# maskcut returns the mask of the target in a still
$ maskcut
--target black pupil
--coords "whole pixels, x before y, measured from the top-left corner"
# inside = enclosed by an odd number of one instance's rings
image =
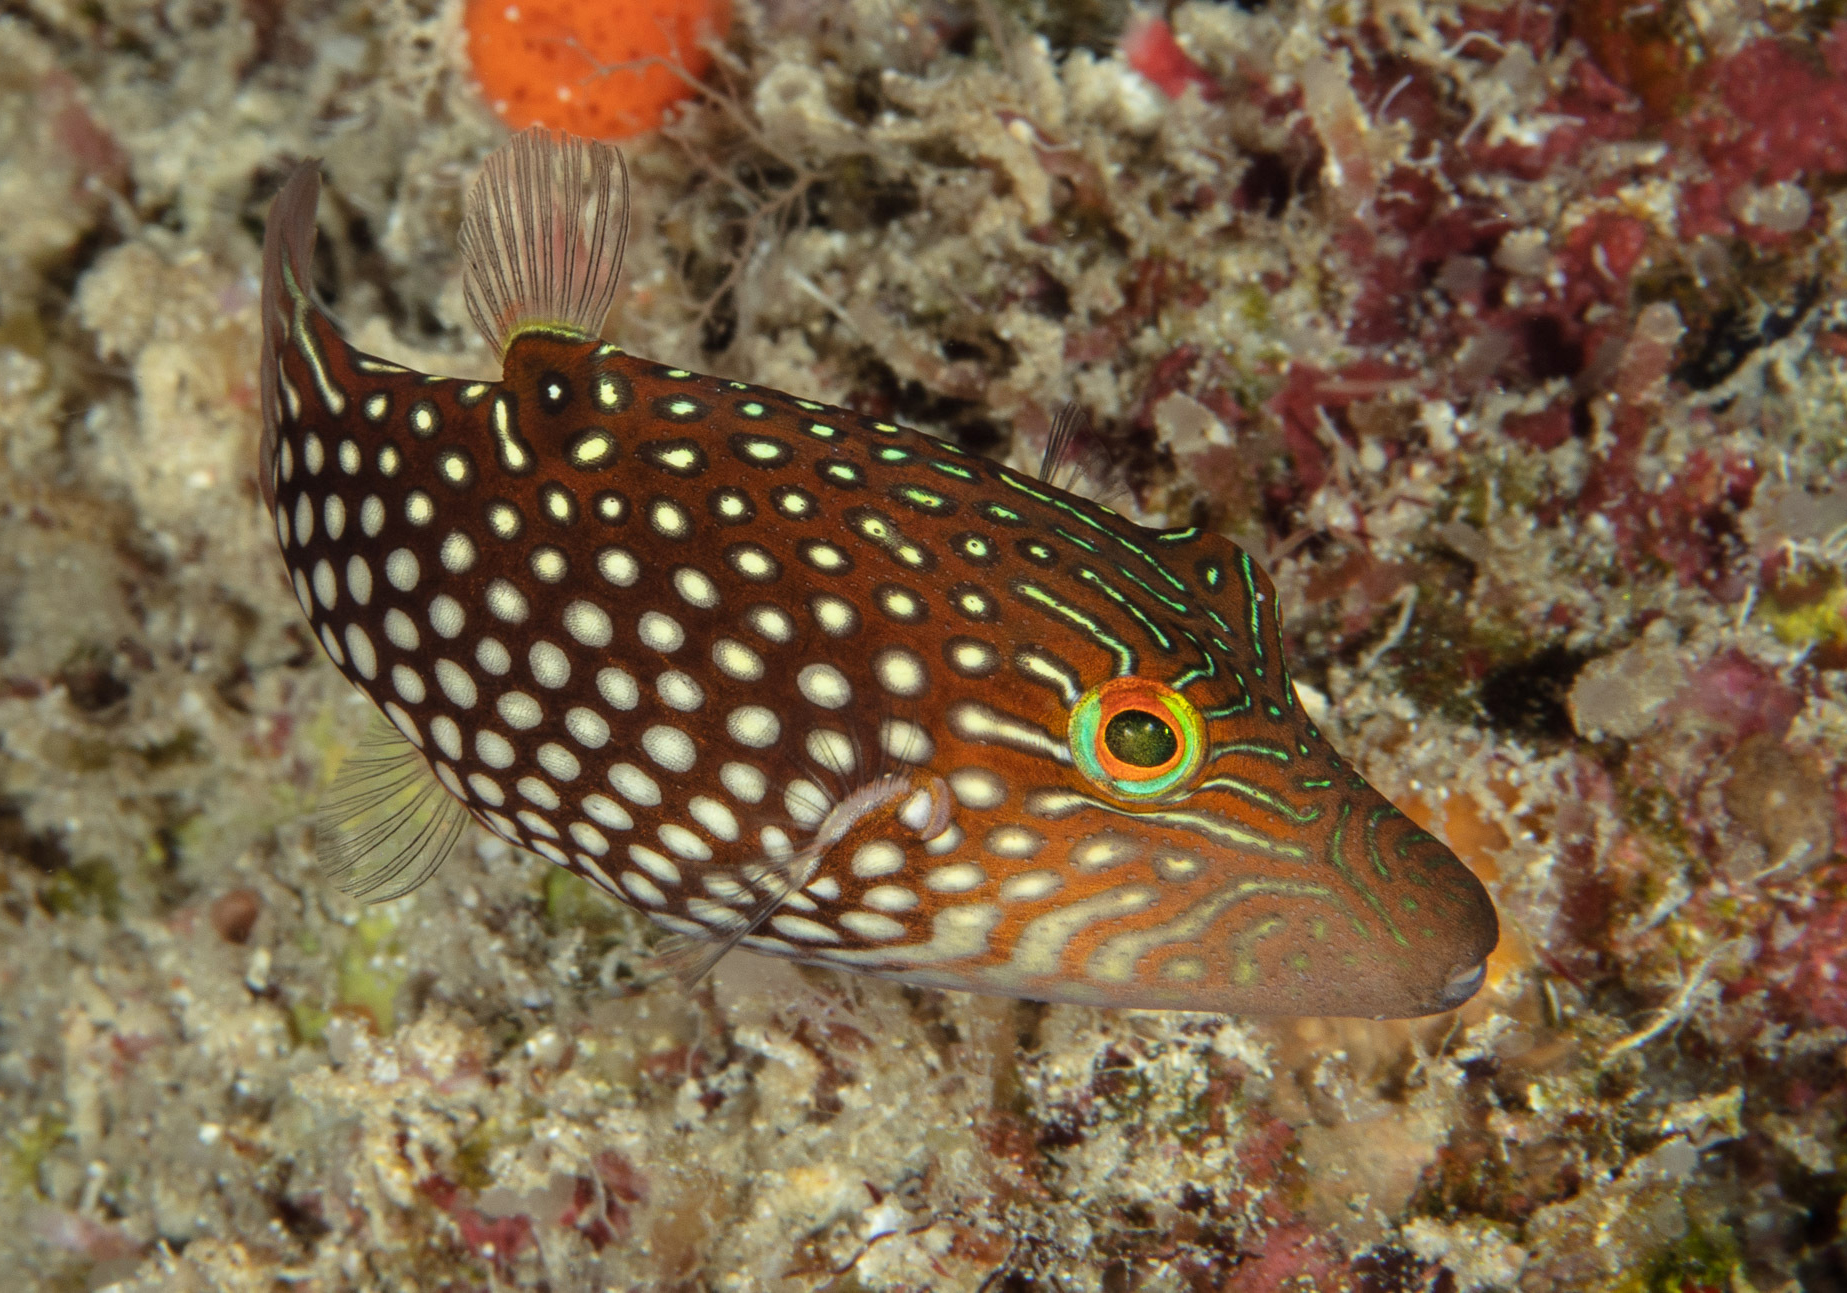
[[[1105,746],[1116,759],[1131,766],[1150,768],[1160,766],[1170,761],[1178,751],[1178,737],[1169,723],[1161,717],[1144,710],[1126,709],[1113,716],[1106,725],[1103,737]]]

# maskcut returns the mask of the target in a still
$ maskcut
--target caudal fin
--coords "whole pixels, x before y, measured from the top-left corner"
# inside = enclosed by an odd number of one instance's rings
[[[295,323],[297,302],[306,299],[316,233],[316,216],[320,184],[319,161],[313,158],[297,166],[273,202],[266,227],[263,258],[262,304],[263,350],[260,365],[260,394],[263,424],[257,477],[267,506],[274,511],[274,473],[281,418],[280,359]]]
[[[613,303],[628,233],[629,185],[625,162],[617,148],[535,126],[519,133],[488,157],[467,198],[458,240],[465,260],[465,293],[470,315],[485,339],[502,355],[518,332],[533,327],[564,328],[587,337],[597,336]]]

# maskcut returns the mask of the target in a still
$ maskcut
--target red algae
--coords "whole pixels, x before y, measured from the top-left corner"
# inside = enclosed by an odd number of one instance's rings
[[[1186,54],[1174,37],[1172,29],[1165,20],[1145,13],[1138,13],[1130,18],[1120,40],[1121,51],[1129,66],[1146,78],[1170,98],[1177,98],[1191,86],[1209,99],[1223,94],[1222,88],[1208,72]]]

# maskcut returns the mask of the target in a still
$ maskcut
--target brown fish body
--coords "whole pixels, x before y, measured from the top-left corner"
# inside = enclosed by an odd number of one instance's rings
[[[427,378],[354,352],[298,287],[306,270],[300,193],[279,200],[266,372],[266,476],[292,583],[330,658],[379,705],[445,789],[490,830],[584,876],[683,936],[939,986],[1099,1004],[1259,1013],[1406,1015],[1450,1008],[1473,993],[1497,926],[1484,890],[1447,849],[1395,810],[1329,748],[1295,701],[1269,579],[1235,544],[1193,529],[1160,532],[920,433],[832,407],[635,358],[589,336],[594,325],[500,321],[505,373],[498,384]]]

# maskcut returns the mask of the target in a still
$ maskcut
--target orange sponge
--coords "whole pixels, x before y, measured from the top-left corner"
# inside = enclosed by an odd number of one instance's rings
[[[465,17],[474,72],[486,99],[510,129],[539,124],[595,138],[618,139],[658,127],[665,109],[691,93],[687,81],[672,64],[699,78],[709,69],[710,59],[700,42],[725,33],[730,17],[728,0],[468,0]]]

